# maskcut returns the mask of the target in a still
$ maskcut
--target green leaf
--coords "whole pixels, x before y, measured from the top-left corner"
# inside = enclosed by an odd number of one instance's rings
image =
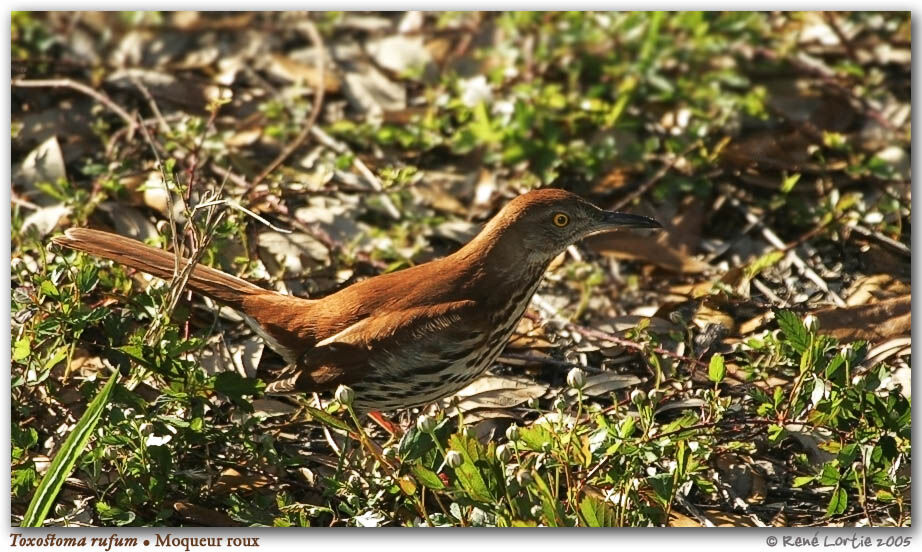
[[[709,379],[716,384],[721,382],[724,378],[726,374],[726,371],[724,359],[722,355],[716,352],[711,358],[709,363],[708,374]]]
[[[240,399],[246,395],[259,395],[265,387],[265,383],[258,379],[244,377],[234,372],[223,372],[215,375],[214,389],[233,399]]]
[[[88,294],[98,282],[98,267],[96,264],[88,263],[79,271],[75,280],[79,291],[82,294]]]
[[[437,474],[420,464],[415,464],[411,469],[411,470],[421,484],[430,489],[438,491],[446,489],[443,482]]]
[[[495,502],[495,498],[484,478],[484,472],[481,468],[486,459],[484,455],[483,447],[479,442],[459,434],[453,434],[449,440],[449,448],[457,451],[461,454],[464,461],[455,471],[455,475],[459,483],[469,495],[471,499],[489,504]]]
[[[790,311],[784,310],[776,310],[775,315],[776,319],[786,339],[793,349],[799,353],[804,353],[807,349],[809,345],[809,335],[806,328],[801,320],[797,315]]]
[[[414,425],[407,431],[401,439],[398,445],[398,456],[405,462],[412,462],[423,457],[429,452],[435,449],[435,444],[432,439],[433,435],[440,442],[444,442],[451,430],[449,423],[451,419],[447,417],[437,424],[432,434],[422,432]]]
[[[313,419],[317,420],[326,425],[333,428],[346,431],[351,431],[351,428],[346,423],[327,412],[323,410],[308,406],[304,406]]]
[[[540,492],[541,505],[547,525],[554,527],[560,526],[564,517],[564,513],[562,510],[562,504],[552,494],[550,488],[540,473],[541,472],[534,473],[534,479]]]
[[[60,297],[60,293],[54,283],[47,279],[42,281],[40,285],[40,291],[45,295],[57,299]]]
[[[533,424],[527,427],[520,428],[520,435],[519,439],[524,443],[526,449],[537,452],[544,452],[552,443],[553,436],[549,429],[543,424]]]
[[[24,337],[18,340],[17,340],[14,346],[12,354],[12,360],[18,362],[28,357],[31,353],[31,337]]]
[[[40,527],[65,481],[69,475],[84,449],[99,421],[118,378],[118,372],[113,372],[102,389],[90,403],[87,409],[63,444],[53,460],[47,472],[41,481],[25,513],[21,527]]]
[[[33,489],[37,475],[34,465],[30,462],[27,467],[13,470],[11,474],[11,487],[12,495],[17,498],[27,496]]]
[[[825,371],[826,378],[830,380],[835,380],[838,371],[842,367],[846,360],[844,355],[840,353],[835,356],[830,360],[826,366]]]
[[[115,506],[109,506],[105,501],[100,501],[96,503],[96,509],[101,520],[107,521],[116,526],[122,526],[130,524],[135,520],[136,514],[132,511],[125,510]]]
[[[634,417],[627,417],[618,425],[618,434],[621,439],[627,439],[631,437],[635,432],[636,424]]]
[[[588,527],[610,527],[614,526],[614,511],[604,502],[592,496],[586,495],[580,503],[579,507],[581,516],[583,520]]]
[[[752,279],[764,270],[773,266],[785,257],[785,253],[781,251],[772,251],[767,253],[745,267],[744,272],[747,279]]]
[[[801,177],[801,173],[795,173],[791,175],[784,177],[782,181],[781,188],[781,192],[785,194],[789,193],[794,187],[797,183]]]
[[[798,488],[803,486],[815,480],[817,476],[799,476],[794,479],[793,483],[793,487]]]
[[[777,424],[771,424],[768,429],[769,442],[774,445],[779,443],[787,434],[786,430],[781,426]]]
[[[648,483],[649,483],[654,491],[655,497],[665,509],[672,499],[674,480],[672,474],[662,473],[647,478]]]
[[[848,495],[846,490],[838,486],[833,492],[832,496],[828,505],[826,515],[829,516],[838,515],[844,513],[847,507],[848,501]]]

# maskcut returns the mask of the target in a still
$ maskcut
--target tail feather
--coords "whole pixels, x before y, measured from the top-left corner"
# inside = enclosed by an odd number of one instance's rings
[[[174,254],[152,247],[141,242],[112,233],[84,228],[72,228],[67,230],[64,235],[51,239],[54,243],[104,258],[167,280],[174,276],[175,258]],[[271,292],[239,278],[215,269],[197,264],[188,280],[187,285],[192,290],[232,306],[238,306],[247,295],[270,293]]]

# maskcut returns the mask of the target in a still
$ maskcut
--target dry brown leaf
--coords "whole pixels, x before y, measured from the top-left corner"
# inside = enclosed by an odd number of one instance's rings
[[[849,307],[823,309],[814,312],[819,325],[819,332],[830,335],[844,341],[865,340],[875,342],[910,333],[911,327],[911,293],[875,303]]]
[[[430,53],[424,44],[424,37],[420,35],[394,35],[366,41],[364,45],[366,50],[379,66],[391,71],[398,76],[410,71],[421,70],[427,81],[438,75]]]
[[[93,356],[85,349],[81,347],[76,347],[71,358],[69,369],[70,375],[79,375],[85,377],[102,372],[104,372],[106,364],[101,357]]]
[[[669,527],[702,527],[701,523],[677,511],[673,510],[670,514],[670,520],[668,524]]]
[[[754,166],[771,169],[794,170],[799,170],[808,166],[811,159],[808,148],[814,142],[798,130],[790,131],[771,130],[751,135],[733,142],[724,149],[720,160],[731,168],[737,170]],[[758,185],[764,184],[774,189],[781,188],[782,178],[768,179],[759,179],[750,183]]]
[[[664,334],[677,329],[676,325],[664,318],[656,316],[622,315],[622,316],[594,319],[589,323],[590,327],[603,332],[614,334],[624,337],[627,331],[634,329],[640,324],[645,321],[649,322],[647,329],[650,331]]]
[[[775,375],[767,375],[762,379],[749,382],[749,375],[746,370],[742,368],[737,364],[731,362],[726,364],[727,374],[727,378],[742,384],[751,384],[766,392],[772,392],[775,387],[784,387],[793,383],[793,378],[782,378]]]
[[[351,104],[357,109],[370,115],[380,116],[386,111],[397,111],[407,108],[407,94],[406,87],[401,83],[393,81],[372,65],[357,59],[349,60],[348,57],[357,58],[363,55],[360,50],[355,54],[349,46],[343,45],[336,48],[335,55],[340,62],[343,69],[344,93]]]
[[[252,475],[246,475],[242,474],[233,468],[228,468],[223,471],[214,485],[213,490],[215,494],[229,494],[233,492],[243,492],[248,493],[269,485],[270,481],[268,477],[256,474]]]
[[[133,207],[124,205],[113,201],[108,201],[100,203],[98,209],[107,214],[111,220],[114,227],[115,233],[141,241],[145,241],[159,236],[158,230],[150,221],[147,216],[137,209]],[[145,192],[145,196],[149,195]]]
[[[253,400],[252,404],[254,414],[270,417],[285,416],[294,413],[298,408],[288,403],[275,399],[259,398]]]
[[[316,65],[303,63],[292,59],[282,54],[272,54],[267,65],[267,71],[272,75],[283,80],[294,83],[302,82],[312,88],[317,87],[320,82],[320,75]],[[335,93],[341,89],[341,82],[336,73],[324,66],[323,77],[323,84],[325,92]]]
[[[811,463],[819,469],[827,462],[835,458],[836,455],[824,450],[821,446],[835,438],[833,434],[828,428],[813,427],[797,423],[789,423],[784,426],[785,431],[798,442],[799,445],[804,448]]]
[[[184,501],[178,501],[173,504],[173,508],[181,518],[191,523],[209,527],[226,527],[239,526],[240,524],[225,514],[212,508],[208,508]]]
[[[854,306],[866,304],[874,300],[879,300],[892,297],[898,295],[908,294],[911,290],[909,285],[896,279],[890,274],[875,274],[858,278],[849,288],[845,296],[847,297],[846,302],[848,306]]]
[[[510,339],[506,347],[506,351],[518,350],[520,353],[522,350],[547,349],[554,348],[554,345],[548,340],[544,327],[538,324],[533,320],[529,318],[523,317],[519,322]]]
[[[488,375],[478,379],[460,391],[454,396],[442,400],[443,404],[446,408],[453,405],[456,398],[458,402],[457,409],[452,408],[449,415],[453,415],[458,410],[465,412],[482,408],[496,409],[501,408],[509,408],[542,396],[547,392],[548,386],[528,379],[503,376],[496,376]]]
[[[110,74],[106,80],[110,84],[135,94],[142,95],[135,82],[144,86],[158,103],[166,101],[189,110],[195,113],[201,112],[208,104],[214,85],[186,78],[180,78],[167,72],[134,67],[118,70]]]
[[[644,382],[638,376],[619,374],[612,372],[605,372],[600,374],[596,374],[588,377],[582,391],[583,395],[590,396],[603,396],[620,389],[624,389]],[[574,397],[577,393],[575,389],[568,389],[567,394]]]
[[[718,527],[757,527],[757,524],[748,515],[732,513],[714,510],[706,510],[701,512]]]
[[[638,231],[624,232],[609,232],[585,239],[588,246],[596,251],[616,258],[645,261],[670,271],[682,273],[700,273],[712,269],[710,265],[691,256],[700,241],[704,212],[703,201],[697,198],[691,198],[683,201],[676,215],[669,221],[659,220],[667,230],[655,233],[642,233]]]
[[[256,377],[257,368],[266,344],[260,337],[255,336],[236,342],[226,342],[222,335],[216,335],[209,340],[209,346],[202,349],[197,359],[207,374],[215,374],[223,372],[234,372],[246,378]]]
[[[228,15],[216,16],[213,14],[209,13],[202,17],[202,12],[194,11],[179,11],[171,14],[171,22],[174,27],[187,31],[232,30],[244,30],[250,27],[256,12],[234,12]]]
[[[710,265],[702,261],[690,257],[684,253],[669,246],[661,244],[652,237],[618,232],[610,232],[585,239],[587,245],[597,252],[620,259],[645,261],[667,270],[679,273],[701,273],[711,269]]]
[[[668,402],[659,407],[654,413],[656,415],[669,410],[692,408],[699,408],[707,403],[703,399],[691,397],[691,398],[682,399]]]
[[[767,484],[764,476],[742,457],[733,453],[725,452],[718,455],[715,460],[716,466],[722,477],[731,487],[736,495],[742,498],[749,503],[760,503],[765,497],[767,493]]]
[[[52,135],[51,137],[31,151],[13,173],[13,184],[18,193],[31,202],[41,206],[47,206],[57,204],[59,200],[48,195],[37,187],[42,183],[52,183],[66,178],[66,170],[63,155],[58,140]]]
[[[40,236],[42,237],[53,231],[61,220],[68,216],[73,210],[69,207],[62,204],[58,204],[45,207],[41,207],[26,217],[21,225],[23,234],[31,228]]]

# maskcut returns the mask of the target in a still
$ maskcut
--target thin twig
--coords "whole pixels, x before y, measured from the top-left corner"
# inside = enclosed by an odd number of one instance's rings
[[[882,245],[896,253],[904,256],[911,260],[911,249],[903,243],[893,239],[879,232],[871,230],[859,224],[850,225],[851,230],[865,238],[875,240]]]
[[[840,307],[846,306],[845,302],[837,293],[830,289],[827,283],[796,253],[795,248],[791,247],[780,239],[777,234],[768,227],[765,223],[743,206],[741,202],[735,197],[728,197],[730,203],[740,211],[748,221],[760,229],[763,236],[773,247],[780,251],[786,252],[786,258],[792,262],[804,276],[810,280],[833,300],[836,305]]]
[[[860,65],[860,61],[857,55],[851,40],[846,35],[838,23],[835,13],[831,11],[823,11],[823,15],[827,23],[844,47],[850,59]]]
[[[131,129],[135,129],[138,125],[134,117],[113,101],[104,93],[72,79],[62,78],[64,79],[42,79],[36,80],[14,79],[10,86],[17,87],[52,88],[68,88],[76,90],[93,98],[101,103],[122,118]]]
[[[310,134],[320,113],[325,93],[325,70],[326,54],[323,40],[314,23],[308,19],[306,28],[313,42],[317,53],[316,66],[317,83],[315,87],[313,109],[304,127],[294,140],[287,145],[272,162],[267,165],[253,180],[250,186],[255,187],[280,165],[296,150],[300,147]]]
[[[652,176],[635,190],[619,201],[611,209],[618,210],[624,207],[631,202],[645,193],[672,169],[679,160],[683,158],[694,149],[702,144],[701,140],[696,140],[665,164]]]
[[[162,133],[166,134],[170,133],[171,129],[162,114],[152,95],[146,86],[138,79],[136,75],[132,73],[130,76],[131,81],[142,94],[148,102],[154,115],[154,118],[158,124]]]
[[[384,187],[382,183],[359,157],[353,154],[347,145],[335,139],[318,126],[311,127],[311,132],[320,142],[336,152],[342,154],[348,153],[352,155],[353,162],[353,166],[376,192],[383,192]],[[382,203],[390,216],[395,219],[400,219],[400,213],[394,205],[389,196],[382,194],[381,197]]]
[[[708,364],[700,360],[675,353],[658,346],[653,347],[624,338],[616,335],[573,323],[559,316],[551,305],[536,293],[531,300],[549,317],[549,321],[558,325],[567,330],[576,332],[587,337],[604,341],[643,353],[652,352],[684,362],[700,366],[707,366]]]
[[[197,207],[205,207],[217,205],[223,205],[242,212],[274,230],[281,233],[291,233],[292,231],[287,229],[281,228],[274,225],[266,219],[260,216],[254,212],[244,207],[239,203],[230,199],[220,199],[211,201],[197,205]]]
[[[796,56],[780,56],[774,51],[768,48],[757,48],[755,52],[769,59],[774,60],[787,61],[800,71],[816,77],[825,84],[831,88],[845,95],[851,99],[859,103],[868,115],[888,130],[895,130],[895,126],[877,108],[873,107],[868,99],[858,95],[848,88],[839,83],[834,76],[825,73],[816,67],[812,66]]]

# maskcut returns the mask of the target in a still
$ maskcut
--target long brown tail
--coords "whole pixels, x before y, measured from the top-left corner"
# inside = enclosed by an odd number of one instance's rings
[[[98,256],[150,274],[168,280],[174,276],[175,258],[173,254],[147,245],[142,242],[107,232],[83,228],[73,228],[66,230],[65,235],[52,238],[54,243]],[[239,306],[246,295],[273,293],[244,280],[212,268],[197,264],[188,280],[187,286],[197,292],[232,306]]]

